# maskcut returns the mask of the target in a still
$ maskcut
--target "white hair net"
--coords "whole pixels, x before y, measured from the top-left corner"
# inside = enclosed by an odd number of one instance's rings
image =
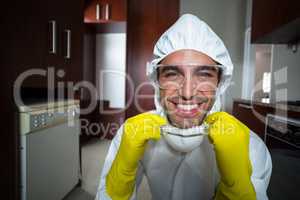
[[[162,35],[157,42],[154,48],[153,55],[154,53],[154,59],[147,66],[147,75],[153,83],[157,79],[156,72],[156,65],[167,56],[173,52],[184,49],[189,49],[198,51],[207,55],[215,61],[223,66],[220,83],[219,83],[215,101],[214,105],[209,113],[219,111],[221,107],[220,96],[226,89],[229,86],[233,70],[233,65],[229,54],[225,46],[222,41],[212,30],[208,25],[197,17],[193,15],[189,14],[184,14],[164,33]],[[160,111],[164,111],[160,104],[159,95],[159,89],[157,86],[155,89],[155,101],[156,109]]]

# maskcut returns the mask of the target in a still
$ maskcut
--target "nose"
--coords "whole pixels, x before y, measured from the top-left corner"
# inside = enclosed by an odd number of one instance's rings
[[[182,99],[187,100],[191,100],[195,94],[194,95],[195,91],[195,90],[193,82],[191,79],[192,78],[187,77],[184,82],[180,90],[180,97],[181,95]]]

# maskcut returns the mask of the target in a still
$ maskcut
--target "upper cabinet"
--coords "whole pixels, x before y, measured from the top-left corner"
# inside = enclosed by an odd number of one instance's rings
[[[84,0],[75,1],[69,0],[61,1],[57,0],[47,1],[30,0],[28,1],[22,1],[18,3],[10,3],[6,11],[4,29],[5,46],[9,47],[7,50],[5,58],[5,67],[15,80],[25,80],[20,83],[22,87],[43,88],[48,88],[48,79],[51,74],[57,87],[57,81],[65,82],[68,81],[77,82],[82,80],[82,59],[83,37],[83,10]],[[20,79],[24,73],[27,76],[23,79]]]
[[[82,57],[83,41],[83,16],[84,0],[75,1],[69,0],[60,1],[56,0],[55,1],[47,1],[48,5],[49,13],[47,16],[48,29],[47,34],[47,49],[44,51],[46,55],[45,66],[51,66],[55,67],[56,73],[56,81],[70,81],[75,84],[83,79],[82,74],[82,67],[83,61]]]
[[[86,0],[86,2],[84,14],[84,22],[87,23],[102,23],[113,22],[126,21],[126,0]]]
[[[253,0],[252,13],[251,43],[267,43],[278,44],[291,43],[296,41],[300,39],[300,1],[296,0],[284,0],[286,1],[278,0]]]

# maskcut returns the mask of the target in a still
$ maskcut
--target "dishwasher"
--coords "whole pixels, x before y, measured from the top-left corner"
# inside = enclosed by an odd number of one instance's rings
[[[65,100],[48,103],[43,103],[24,106],[19,106],[20,140],[20,165],[21,183],[20,187],[22,200],[62,200],[79,182],[80,175],[79,142],[80,131],[79,114],[79,100]]]

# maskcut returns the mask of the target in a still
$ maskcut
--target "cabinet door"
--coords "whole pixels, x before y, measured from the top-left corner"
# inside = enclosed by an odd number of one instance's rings
[[[31,0],[23,1],[13,1],[3,1],[1,13],[1,48],[0,52],[1,56],[0,62],[1,70],[1,97],[2,113],[6,113],[1,118],[2,127],[1,142],[0,144],[2,149],[1,154],[2,162],[6,164],[1,166],[1,199],[7,199],[14,200],[21,199],[20,194],[20,175],[19,139],[18,124],[19,126],[18,115],[16,112],[16,107],[13,96],[13,89],[19,76],[35,68],[43,68],[44,64],[44,51],[46,51],[44,40],[46,39],[48,26],[45,22],[44,8],[44,1]],[[18,82],[23,86],[39,87],[46,86],[46,78],[38,75],[29,75],[34,73],[31,73],[24,77],[25,81],[21,84],[20,78]]]
[[[60,4],[62,9],[61,20],[61,25],[60,32],[62,40],[61,41],[61,56],[62,60],[61,67],[65,72],[65,76],[64,76],[63,80],[67,81],[71,81],[75,83],[82,80],[83,76],[82,71],[83,73],[83,35],[84,31],[83,20],[83,12],[84,0],[73,1],[71,0],[67,0]]]
[[[45,21],[48,25],[48,34],[46,39],[44,42],[46,47],[46,51],[44,53],[44,62],[47,68],[51,69],[53,73],[54,83],[54,87],[58,87],[58,83],[66,85],[66,81],[80,80],[81,74],[82,53],[83,17],[83,0],[76,1],[66,0],[64,1],[54,0],[45,2],[47,6],[47,13]]]
[[[46,86],[46,76],[37,75],[37,72],[32,69],[45,69],[44,53],[46,50],[46,45],[44,41],[47,39],[48,31],[48,26],[43,8],[44,8],[44,2],[40,1],[30,0],[28,1],[21,1],[17,3],[12,2],[5,7],[5,17],[3,27],[4,34],[3,38],[5,39],[4,44],[5,49],[2,54],[4,63],[4,67],[8,72],[7,74],[17,80],[17,77],[21,78],[22,75],[25,78],[23,83],[20,85],[28,87],[41,87]],[[19,84],[21,79],[18,79]]]
[[[233,115],[243,123],[250,129],[253,131],[263,139],[265,130],[265,118],[268,113],[273,113],[273,109],[270,107],[266,107],[254,104],[248,103],[244,103],[236,101],[233,106]]]
[[[115,21],[126,21],[127,17],[127,1],[125,0],[112,0],[108,1],[108,3],[110,6],[110,10],[111,14],[110,18]]]

